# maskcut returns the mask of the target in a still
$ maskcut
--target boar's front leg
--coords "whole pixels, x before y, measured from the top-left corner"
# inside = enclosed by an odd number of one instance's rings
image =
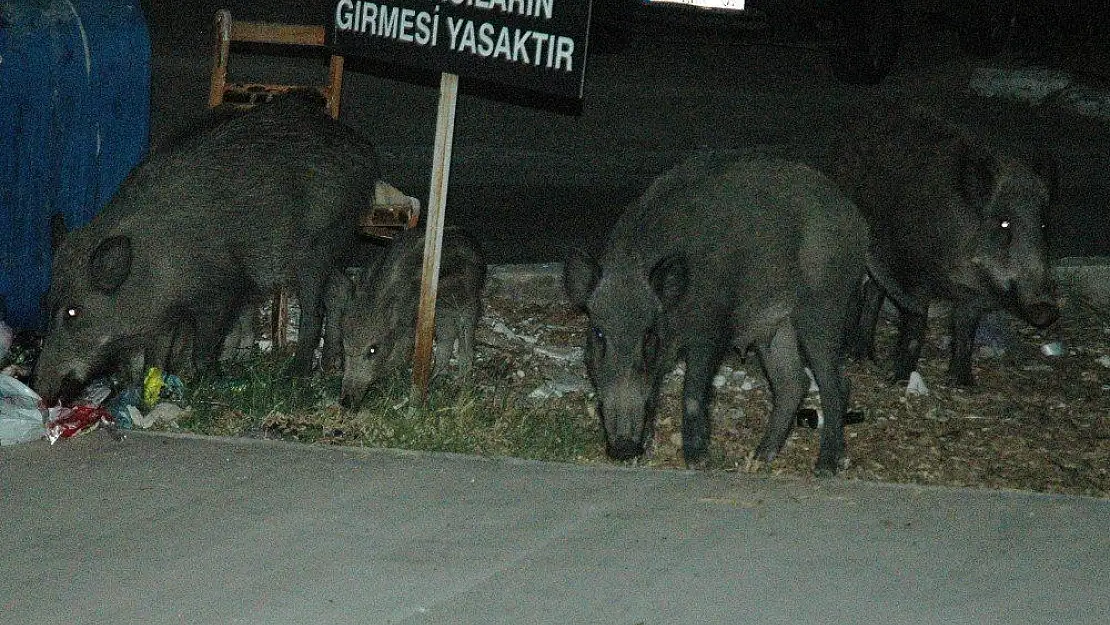
[[[951,311],[951,356],[948,373],[949,384],[967,387],[974,385],[974,379],[971,368],[972,353],[974,348],[974,342],[981,317],[981,310],[974,305],[964,302],[955,302]]]
[[[894,356],[894,373],[893,380],[898,381],[907,381],[917,365],[927,330],[927,307],[924,312],[919,312],[903,309],[899,311],[899,334]]]
[[[313,356],[321,338],[324,288],[330,269],[327,265],[319,262],[321,266],[305,265],[297,269],[297,295],[299,307],[298,336],[297,344],[291,368],[293,373],[299,375],[308,375],[312,368]]]
[[[707,333],[702,335],[692,343],[687,345],[686,354],[686,371],[684,377],[682,439],[684,459],[688,466],[695,466],[703,461],[708,449],[711,433],[711,421],[709,411],[709,404],[711,400],[712,381],[719,368],[729,344],[725,339],[714,341],[712,335]]]

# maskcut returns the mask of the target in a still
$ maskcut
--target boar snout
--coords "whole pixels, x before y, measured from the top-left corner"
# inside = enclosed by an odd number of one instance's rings
[[[83,384],[72,372],[61,375],[55,374],[39,374],[35,375],[34,388],[47,406],[52,406],[60,403],[64,405],[69,403],[76,399],[83,389]]]
[[[367,387],[344,383],[341,390],[340,399],[340,404],[344,407],[350,409],[356,409],[360,407],[366,391]]]
[[[643,454],[644,450],[640,443],[626,438],[620,438],[618,439],[609,441],[606,450],[607,455],[612,459],[620,461],[629,460]]]
[[[1026,309],[1025,314],[1027,321],[1032,325],[1038,328],[1044,328],[1051,325],[1058,319],[1060,312],[1058,307],[1054,304],[1041,302],[1033,305]]]

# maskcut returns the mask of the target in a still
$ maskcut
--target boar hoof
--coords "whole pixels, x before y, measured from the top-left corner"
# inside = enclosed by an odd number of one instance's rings
[[[643,454],[643,447],[639,444],[629,439],[618,439],[607,445],[607,455],[614,460],[623,461],[632,459]]]
[[[1054,323],[1059,318],[1059,310],[1056,306],[1049,304],[1037,304],[1030,307],[1027,313],[1028,321],[1034,326],[1038,328],[1044,328]]]
[[[754,451],[746,456],[744,465],[742,469],[745,473],[757,473],[761,471],[767,463],[757,455]]]
[[[850,462],[846,455],[838,458],[827,458],[822,455],[818,461],[814,471],[815,477],[820,478],[827,478],[834,477],[840,470],[845,469],[849,466]]]
[[[975,386],[975,380],[973,375],[969,372],[950,372],[946,379],[947,384],[949,387],[969,389]]]
[[[692,468],[703,468],[707,460],[708,445],[704,444],[689,444],[683,443],[683,456],[687,467]]]

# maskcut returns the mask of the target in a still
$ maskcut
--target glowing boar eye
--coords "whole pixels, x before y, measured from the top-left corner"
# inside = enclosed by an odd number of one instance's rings
[[[603,341],[605,338],[605,334],[601,329],[597,327],[592,327],[592,331],[594,335],[598,340]]]
[[[1010,221],[1008,220],[1003,220],[999,223],[1000,227],[1004,229],[1008,229],[1010,226]]]
[[[366,353],[368,358],[376,355],[378,351],[378,347],[376,343],[368,348]]]

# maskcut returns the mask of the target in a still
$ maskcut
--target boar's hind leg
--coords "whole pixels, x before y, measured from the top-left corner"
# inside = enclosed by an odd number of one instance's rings
[[[981,318],[981,314],[978,308],[964,303],[957,303],[952,306],[951,317],[951,356],[948,372],[949,383],[958,386],[968,387],[974,384],[971,366],[972,354],[974,347],[974,341]]]
[[[842,371],[841,364],[839,338],[832,328],[840,325],[806,327],[801,330],[800,340],[803,354],[819,389],[824,422],[820,436],[820,449],[815,471],[820,477],[833,475],[839,470],[844,451],[844,419],[848,404],[849,384]]]
[[[756,459],[770,463],[784,445],[793,427],[796,412],[808,389],[808,379],[804,371],[795,328],[788,322],[779,327],[769,344],[758,349],[759,359],[770,388],[772,397],[772,410],[765,433],[755,452]]]

